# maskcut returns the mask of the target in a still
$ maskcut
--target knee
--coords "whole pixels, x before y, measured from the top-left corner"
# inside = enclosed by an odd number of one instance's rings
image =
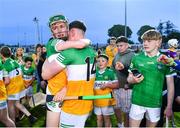
[[[6,124],[6,123],[8,120],[9,119],[5,116],[2,117],[1,115],[0,119],[2,123]]]
[[[103,116],[102,115],[98,115],[97,117],[97,121],[101,121],[102,123],[103,119]]]
[[[180,106],[180,96],[177,96],[175,100]]]

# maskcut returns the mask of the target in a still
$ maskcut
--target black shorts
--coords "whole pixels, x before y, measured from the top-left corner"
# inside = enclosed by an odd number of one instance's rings
[[[180,77],[176,77],[175,80],[175,93],[174,98],[177,98],[175,97],[180,96]]]

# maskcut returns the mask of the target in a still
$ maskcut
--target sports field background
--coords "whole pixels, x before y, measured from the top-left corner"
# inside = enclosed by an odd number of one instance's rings
[[[45,122],[46,124],[45,120],[46,114],[46,108],[43,106],[41,105],[34,108],[31,108],[29,109],[32,115],[38,118],[37,122],[33,123],[35,124],[30,124],[28,119],[29,118],[25,117],[20,121],[16,123],[16,126],[19,127],[45,127]],[[90,117],[88,119],[85,126],[88,127],[95,127],[97,126],[96,121],[96,116],[92,113]],[[180,112],[175,112],[174,114],[176,127],[180,127]],[[112,125],[113,127],[117,127],[117,122],[115,116],[113,116],[115,115],[111,116],[112,121]],[[33,85],[34,93],[36,92],[36,87],[34,86]],[[0,127],[4,127],[3,126],[0,122]],[[33,84],[36,85],[36,83]]]
[[[45,127],[45,117],[46,111],[45,113],[45,108],[42,107],[42,106],[38,106],[30,110],[32,114],[38,118],[38,121],[31,126],[33,127]],[[96,117],[93,113],[88,119],[86,123],[86,127],[95,127],[97,126],[96,121]],[[17,127],[28,127],[32,125],[29,122],[27,117],[26,116],[23,120],[17,123]],[[175,123],[177,127],[180,127],[180,113],[175,113]],[[112,116],[112,123],[113,127],[116,127],[117,122],[116,121],[115,116]]]

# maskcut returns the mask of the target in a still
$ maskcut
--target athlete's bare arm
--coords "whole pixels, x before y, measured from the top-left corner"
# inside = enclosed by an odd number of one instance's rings
[[[73,41],[68,41],[62,42],[61,40],[59,43],[58,42],[56,46],[55,46],[57,51],[61,51],[69,48],[76,48],[81,49],[89,45],[90,44],[90,40],[88,39],[79,39],[81,40]]]
[[[60,66],[57,61],[54,60],[50,61],[47,59],[46,59],[43,65],[42,70],[42,78],[45,80],[49,80],[50,79],[57,74],[62,71],[65,67]]]
[[[169,77],[166,77],[167,85],[168,94],[167,101],[167,106],[164,113],[168,118],[171,117],[173,112],[172,111],[172,107],[174,96],[174,80],[173,76]]]

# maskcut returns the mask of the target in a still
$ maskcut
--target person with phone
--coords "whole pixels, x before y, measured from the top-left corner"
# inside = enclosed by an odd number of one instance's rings
[[[145,114],[146,118],[146,126],[149,127],[155,127],[160,118],[160,113],[162,98],[162,91],[164,80],[164,78],[166,78],[168,90],[168,98],[167,102],[168,102],[167,106],[165,110],[165,113],[168,118],[171,117],[172,113],[172,104],[174,93],[174,84],[173,73],[168,66],[162,64],[157,61],[157,58],[161,55],[159,51],[160,46],[162,41],[162,37],[160,33],[157,31],[153,29],[146,31],[142,36],[144,52],[142,52],[134,56],[132,59],[129,71],[129,75],[127,79],[128,83],[133,85],[132,98],[132,103],[129,115],[130,119],[129,124],[130,122],[130,127],[139,127],[140,124]],[[136,76],[140,71],[141,75],[140,77]],[[137,71],[133,71],[134,69],[139,70]]]

